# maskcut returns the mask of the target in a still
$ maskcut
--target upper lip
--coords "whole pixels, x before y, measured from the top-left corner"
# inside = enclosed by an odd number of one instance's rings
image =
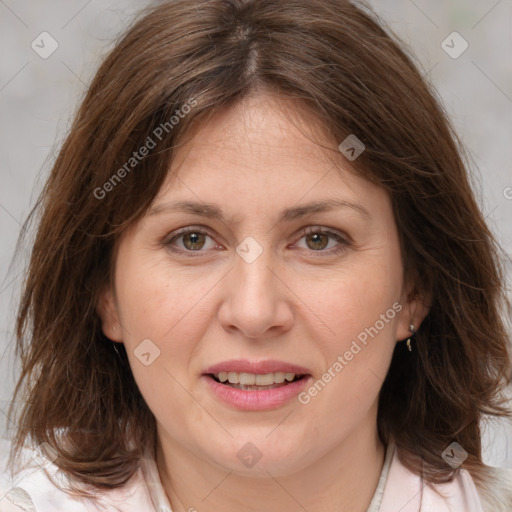
[[[252,373],[250,374],[263,374],[279,372],[288,373],[293,373],[297,375],[309,375],[310,371],[306,368],[298,365],[276,360],[253,361],[245,360],[230,360],[228,361],[221,362],[207,368],[204,372],[204,374],[217,374],[221,372]]]

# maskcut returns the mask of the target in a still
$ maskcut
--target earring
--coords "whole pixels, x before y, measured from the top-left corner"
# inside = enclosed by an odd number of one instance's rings
[[[119,358],[119,359],[123,360],[122,359],[117,347],[117,342],[112,342],[113,347],[116,353]]]
[[[410,352],[412,352],[411,342],[411,338],[410,336],[407,340],[406,344],[409,351]],[[412,323],[409,325],[409,329],[411,333],[411,336],[414,335],[416,329],[415,328],[413,324]]]
[[[111,340],[113,347],[117,355],[120,359],[122,359],[117,347],[117,342],[112,340]],[[112,324],[114,325],[111,325],[112,329],[112,331],[116,332],[116,325]]]

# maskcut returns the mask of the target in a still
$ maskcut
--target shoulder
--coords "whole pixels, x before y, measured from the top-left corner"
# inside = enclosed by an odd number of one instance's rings
[[[17,512],[21,511],[36,512],[62,511],[71,512],[88,512],[96,509],[85,504],[59,487],[65,483],[57,467],[36,448],[24,447],[12,473],[7,466],[7,461],[11,447],[10,441],[1,438],[0,443],[0,465],[3,476],[0,486],[0,512]]]
[[[399,509],[403,512],[454,512],[510,512],[512,508],[512,470],[487,467],[484,472],[484,482],[478,484],[467,470],[462,469],[451,482],[443,484],[425,484],[421,477],[407,469],[400,461],[395,451],[390,467],[379,512],[394,512]]]
[[[464,507],[474,507],[467,510],[482,512],[510,512],[512,509],[512,469],[502,468],[495,468],[487,466],[481,471],[483,479],[474,479],[468,470],[461,470],[455,479],[449,483],[432,487],[438,492],[464,505]]]
[[[512,468],[497,468],[487,466],[485,470],[485,483],[474,482],[477,489],[485,512],[510,512],[512,509]]]
[[[69,481],[62,473],[59,468],[44,456],[39,449],[24,448],[14,474],[7,472],[7,461],[10,449],[10,442],[0,438],[0,512],[117,512],[138,512],[142,510],[149,512],[154,510],[144,479],[139,471],[124,487],[118,489],[96,492],[94,500],[81,497],[73,494],[69,488]]]

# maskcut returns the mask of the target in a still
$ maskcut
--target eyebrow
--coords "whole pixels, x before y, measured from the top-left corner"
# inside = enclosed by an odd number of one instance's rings
[[[280,214],[278,222],[295,220],[312,214],[326,212],[342,208],[349,208],[368,218],[371,217],[368,211],[360,204],[338,199],[331,199],[329,200],[317,201],[294,207],[284,209]],[[162,213],[183,212],[218,220],[222,222],[226,222],[226,218],[223,213],[221,208],[215,204],[190,201],[174,201],[176,202],[163,203],[152,207],[149,211],[149,215],[156,215]]]

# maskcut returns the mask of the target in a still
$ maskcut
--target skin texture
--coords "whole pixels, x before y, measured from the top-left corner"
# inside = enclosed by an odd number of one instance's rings
[[[125,344],[136,383],[158,422],[157,462],[163,483],[174,510],[223,511],[290,511],[306,509],[310,512],[344,510],[365,512],[373,496],[386,452],[376,433],[377,399],[397,340],[407,339],[411,322],[418,328],[427,311],[420,303],[408,299],[412,290],[405,287],[397,230],[387,192],[349,172],[349,162],[340,154],[335,168],[331,153],[304,135],[312,121],[304,118],[301,131],[287,114],[289,103],[268,94],[256,94],[218,114],[197,129],[177,151],[171,168],[178,178],[166,182],[153,202],[153,210],[122,235],[116,262],[115,290],[105,289],[99,307],[105,333],[111,340]],[[398,301],[402,308],[306,406],[295,400],[269,411],[240,411],[220,402],[199,377],[208,366],[230,359],[279,360],[308,367],[315,381],[343,355],[360,333],[374,324]],[[340,199],[363,206],[367,215],[348,207],[278,222],[281,210],[325,199]],[[225,213],[226,221],[166,210],[161,206],[177,199],[214,203]],[[253,263],[247,263],[235,250],[248,235],[254,238],[264,251]],[[186,236],[174,239],[172,246],[193,255],[178,254],[169,249],[174,232],[189,225],[209,232],[195,244]],[[134,353],[143,339],[149,339],[161,352],[151,365],[143,365]],[[246,467],[236,454],[249,441],[263,454],[254,467]],[[320,239],[302,232],[307,226],[337,233],[346,241],[338,241],[335,236]],[[336,150],[336,142],[323,143]]]

